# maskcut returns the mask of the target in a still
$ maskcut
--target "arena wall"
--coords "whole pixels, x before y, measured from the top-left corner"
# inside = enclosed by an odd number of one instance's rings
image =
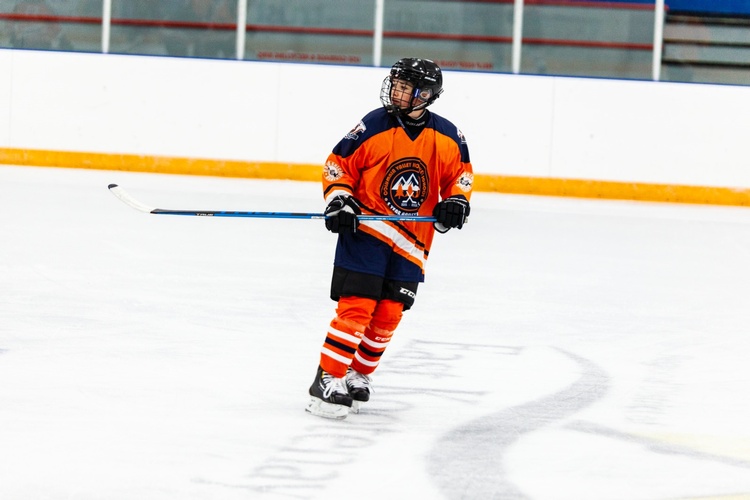
[[[322,164],[332,147],[370,110],[379,106],[379,89],[388,69],[382,68],[14,50],[0,50],[0,163],[226,176],[318,180]],[[750,132],[750,87],[445,71],[444,94],[430,109],[456,123],[468,138],[478,189],[500,192],[750,205],[750,160],[747,155]]]

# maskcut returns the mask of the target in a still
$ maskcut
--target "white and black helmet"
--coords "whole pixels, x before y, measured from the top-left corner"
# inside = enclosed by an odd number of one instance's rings
[[[380,99],[383,105],[389,113],[407,115],[413,111],[425,108],[437,99],[443,91],[442,84],[442,71],[436,63],[428,59],[410,58],[403,58],[396,62],[391,69],[389,76],[384,79],[381,89]],[[408,107],[403,109],[393,104],[391,97],[391,88],[395,79],[411,82],[415,86]]]

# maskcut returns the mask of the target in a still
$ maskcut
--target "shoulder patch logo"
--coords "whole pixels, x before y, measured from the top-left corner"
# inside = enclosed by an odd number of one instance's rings
[[[345,139],[355,140],[359,140],[359,134],[366,132],[366,125],[361,120],[352,130],[345,135]]]
[[[380,188],[380,195],[389,207],[395,214],[402,215],[415,214],[428,196],[429,177],[427,167],[420,158],[404,158],[390,165],[387,170]]]
[[[472,190],[473,182],[474,177],[472,173],[464,172],[457,181],[456,184],[462,192],[468,192]]]
[[[460,140],[461,144],[467,144],[467,141],[465,136],[461,130],[459,129],[457,129],[457,134]]]
[[[329,182],[333,182],[340,179],[343,175],[343,169],[336,163],[332,161],[327,161],[325,165],[323,174],[325,179]]]

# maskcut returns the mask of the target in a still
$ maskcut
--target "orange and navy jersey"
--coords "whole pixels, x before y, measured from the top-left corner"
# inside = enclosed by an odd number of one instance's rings
[[[418,131],[410,133],[398,118],[381,108],[369,113],[339,142],[327,159],[323,174],[323,189],[326,202],[341,194],[350,194],[358,200],[364,214],[431,216],[435,205],[441,200],[458,194],[470,199],[472,189],[473,173],[466,141],[462,133],[452,122],[428,110],[420,120]],[[397,222],[375,221],[362,221],[359,226],[360,231],[391,247],[396,254],[416,266],[422,276],[435,231],[431,223],[402,221]],[[382,274],[375,269],[363,269],[361,261],[355,271]],[[345,261],[336,264],[349,267]]]

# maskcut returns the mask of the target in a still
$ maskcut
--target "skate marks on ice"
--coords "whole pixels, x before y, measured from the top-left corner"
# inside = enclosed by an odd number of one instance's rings
[[[415,449],[428,450],[435,436],[431,429],[438,427],[442,432],[464,412],[472,419],[476,414],[476,409],[488,395],[488,390],[474,390],[462,375],[462,367],[472,363],[481,364],[490,356],[500,365],[503,357],[517,356],[521,349],[510,346],[410,340],[400,349],[396,349],[377,373],[372,399],[362,406],[360,413],[350,415],[344,420],[327,420],[303,412],[304,400],[300,399],[300,409],[305,425],[260,464],[249,470],[242,480],[234,483],[212,481],[205,478],[194,480],[199,483],[246,491],[254,498],[295,499],[327,498],[334,492],[356,489],[364,479],[361,474],[371,478],[373,462],[379,467],[378,475],[389,476],[389,471],[413,475],[412,469],[423,470],[423,460]],[[415,456],[404,456],[403,449],[412,450]]]
[[[582,374],[573,384],[558,392],[540,399],[502,410],[457,427],[435,442],[439,452],[430,454],[429,471],[447,499],[481,498],[486,499],[518,499],[527,498],[513,483],[503,468],[504,454],[515,442],[532,432],[565,419],[603,397],[609,385],[609,378],[600,368],[583,358],[561,351],[580,365]],[[464,463],[460,469],[454,468],[452,457],[460,457]]]
[[[427,465],[430,474],[447,500],[462,500],[471,498],[496,499],[549,499],[562,498],[596,499],[605,497],[614,499],[695,498],[725,498],[750,499],[746,488],[750,487],[750,461],[707,452],[645,436],[631,433],[589,421],[569,418],[602,399],[612,384],[607,374],[594,363],[577,355],[558,349],[560,353],[578,364],[581,374],[571,385],[548,396],[502,410],[456,427],[435,441],[435,449]],[[561,433],[570,432],[583,437],[589,444],[581,446],[580,439],[568,440],[558,437],[537,442],[531,451],[535,456],[526,459],[526,465],[521,467],[521,480],[507,470],[508,452],[515,444],[528,442],[536,431],[550,431]],[[547,474],[550,460],[569,460],[574,471],[562,469],[557,475]],[[587,461],[582,470],[576,463],[580,456],[574,446],[582,448]],[[664,467],[663,459],[676,460],[676,466]],[[455,468],[455,457],[461,457],[462,467]],[[600,446],[590,444],[592,438],[604,441]],[[676,473],[681,481],[670,481],[668,477]],[[655,473],[653,469],[665,471],[666,476]],[[603,476],[595,480],[590,477],[598,473]],[[537,483],[545,487],[534,488]]]

